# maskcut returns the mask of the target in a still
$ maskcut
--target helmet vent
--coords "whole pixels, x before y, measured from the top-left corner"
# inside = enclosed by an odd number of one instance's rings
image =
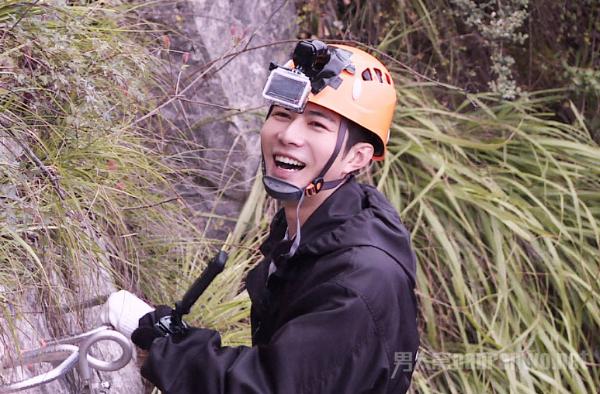
[[[380,69],[376,68],[372,69],[366,68],[362,73],[361,75],[363,80],[366,81],[373,81],[373,80],[377,81],[381,83],[386,83],[387,81],[388,86],[392,84],[390,75],[387,73],[382,72]],[[373,73],[375,74],[375,78],[374,79]],[[384,76],[385,73],[385,78]]]
[[[382,71],[376,68],[375,67],[374,71],[380,83],[383,83],[383,76]]]

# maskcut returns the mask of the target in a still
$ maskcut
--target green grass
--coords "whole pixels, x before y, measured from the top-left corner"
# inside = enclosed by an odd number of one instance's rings
[[[418,291],[422,316],[422,358],[413,386],[416,392],[506,392],[514,393],[553,392],[587,393],[599,391],[600,374],[593,364],[600,344],[594,332],[600,324],[600,286],[597,278],[600,273],[600,211],[600,149],[591,139],[582,122],[568,125],[555,121],[542,111],[556,98],[549,92],[539,92],[516,102],[503,102],[490,95],[468,96],[456,111],[449,110],[435,100],[430,87],[400,80],[399,107],[393,127],[389,160],[373,174],[378,186],[392,201],[411,230],[419,262]],[[567,363],[545,361],[544,357],[566,357]],[[517,360],[503,365],[500,359],[511,355]],[[476,354],[486,368],[474,366]]]
[[[105,285],[115,283],[117,288],[127,288],[157,303],[173,303],[184,291],[222,242],[210,238],[190,220],[194,215],[177,193],[174,185],[191,172],[180,161],[162,151],[161,127],[171,127],[158,115],[141,123],[135,121],[155,108],[161,98],[155,92],[168,91],[157,72],[165,66],[150,53],[158,44],[144,30],[136,16],[123,6],[65,7],[14,3],[0,7],[0,35],[4,38],[0,47],[0,63],[4,70],[0,96],[0,162],[0,269],[2,324],[0,334],[6,354],[16,356],[22,347],[23,336],[40,321],[47,321],[54,336],[81,331],[83,320],[59,311],[56,307],[75,305],[107,292]],[[214,296],[206,318],[220,327],[235,326],[247,313],[247,301],[220,306],[221,298]],[[223,275],[230,279],[241,274],[237,265]],[[232,282],[226,296],[236,293],[240,285]],[[29,337],[27,346],[43,338]],[[248,341],[242,334],[238,334],[237,341]],[[25,303],[25,299],[36,299],[35,304]]]

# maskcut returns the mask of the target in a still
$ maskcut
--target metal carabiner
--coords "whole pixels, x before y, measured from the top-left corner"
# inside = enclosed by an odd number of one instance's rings
[[[79,357],[78,368],[80,379],[80,386],[82,390],[86,389],[91,391],[91,369],[95,369],[101,371],[115,371],[122,368],[128,364],[132,357],[133,352],[131,342],[122,334],[113,330],[107,330],[94,333],[83,340],[79,347]],[[109,340],[115,342],[121,346],[122,352],[121,356],[116,360],[110,361],[106,361],[95,358],[89,354],[92,345],[102,340]],[[104,387],[103,389],[107,389],[110,387]]]
[[[50,362],[59,364],[49,371],[35,376],[5,385],[0,386],[0,394],[6,394],[28,389],[49,383],[63,376],[75,368],[77,368],[80,378],[80,393],[106,393],[110,386],[107,382],[92,382],[92,369],[103,371],[115,371],[127,365],[131,359],[133,352],[132,344],[124,335],[114,330],[109,326],[101,326],[87,332],[55,340],[48,341],[47,345],[42,348],[24,352],[15,365],[5,362],[0,364],[1,369],[12,369],[24,365]],[[121,348],[121,355],[117,360],[106,361],[95,358],[90,353],[91,346],[100,341],[106,340],[116,342]]]
[[[48,372],[23,380],[6,385],[0,386],[0,394],[12,393],[28,389],[48,383],[64,375],[70,371],[77,365],[79,356],[78,347],[70,344],[60,344],[52,347],[42,348],[25,352],[21,355],[19,364],[8,366],[3,364],[1,368],[12,368],[25,365],[46,362],[60,361],[60,364]]]

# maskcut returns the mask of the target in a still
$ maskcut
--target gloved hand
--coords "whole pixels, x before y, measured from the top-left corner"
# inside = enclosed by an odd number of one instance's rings
[[[152,343],[156,338],[166,335],[157,328],[156,329],[156,324],[162,317],[171,315],[173,309],[165,305],[159,305],[155,310],[144,315],[139,321],[139,327],[132,333],[131,338],[134,343],[140,348],[145,350],[149,350]]]
[[[118,331],[128,338],[130,338],[133,331],[137,328],[141,317],[155,309],[143,301],[133,294],[125,290],[121,290],[111,294],[108,299],[102,307],[100,314],[101,321],[106,324],[110,324]]]

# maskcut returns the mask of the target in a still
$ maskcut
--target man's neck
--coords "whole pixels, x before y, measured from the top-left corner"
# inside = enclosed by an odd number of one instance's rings
[[[339,186],[337,188],[322,191],[313,196],[306,196],[301,204],[299,212],[300,223],[301,227],[308,219],[329,196],[335,192]],[[296,224],[297,216],[296,218],[298,202],[295,201],[283,202],[284,210],[288,227],[288,238],[290,239],[294,238],[297,232]]]

